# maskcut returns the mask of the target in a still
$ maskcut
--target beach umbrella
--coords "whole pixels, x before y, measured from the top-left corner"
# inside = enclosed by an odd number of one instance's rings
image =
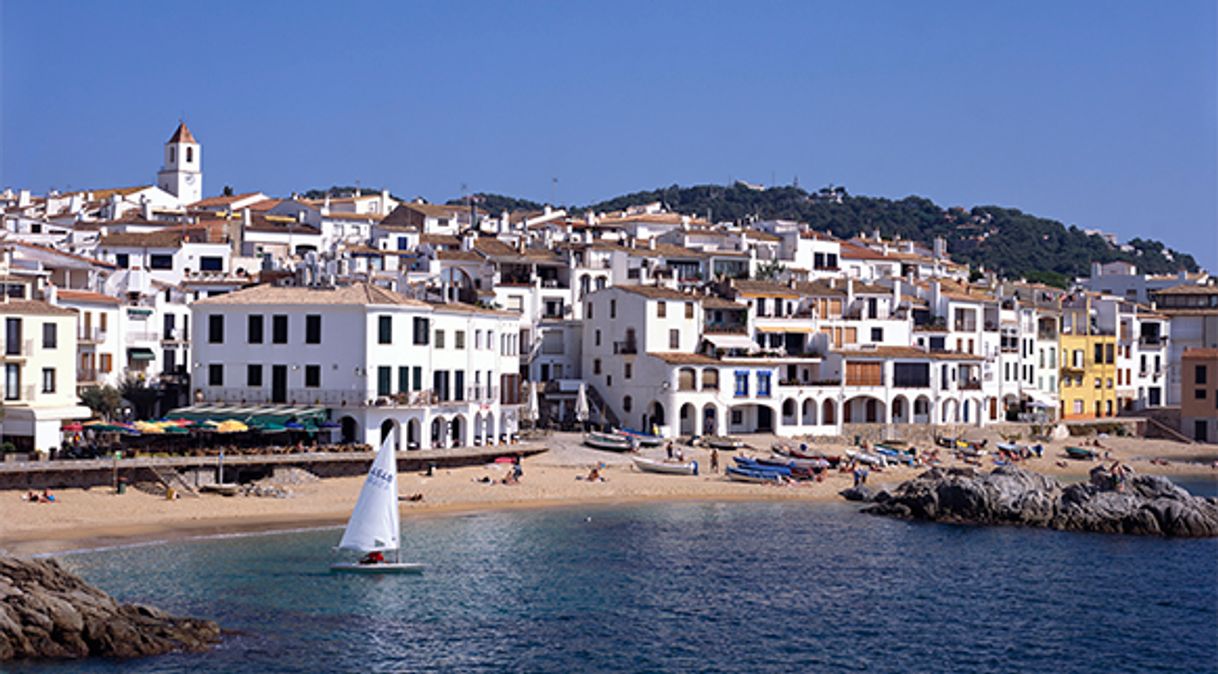
[[[77,422],[72,422],[62,426],[62,431],[67,432],[78,432],[82,431],[84,427],[81,423]]]
[[[587,422],[590,416],[590,411],[587,399],[586,384],[581,382],[578,388],[574,411],[575,417],[579,422],[583,423]]]
[[[321,423],[319,427],[325,429],[333,429],[340,428],[340,424],[336,423],[337,422],[327,420]]]
[[[220,433],[234,433],[245,432],[250,430],[249,426],[242,422],[234,419],[230,419],[220,422],[215,428],[215,430]]]
[[[135,427],[140,433],[149,434],[161,434],[165,433],[164,428],[156,424],[140,421],[135,423]]]

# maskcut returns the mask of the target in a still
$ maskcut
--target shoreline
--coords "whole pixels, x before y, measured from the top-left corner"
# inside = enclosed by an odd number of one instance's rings
[[[170,500],[134,489],[119,497],[105,488],[59,490],[54,504],[21,503],[19,492],[0,492],[0,554],[43,556],[80,553],[99,549],[232,535],[269,533],[299,529],[340,527],[346,523],[365,477],[326,478],[287,486],[293,495],[286,499],[208,495]],[[524,460],[525,478],[513,487],[497,484],[506,467],[494,464],[441,469],[432,476],[409,472],[399,474],[399,495],[422,494],[423,502],[400,501],[402,520],[516,510],[694,502],[753,502],[794,501],[808,503],[845,502],[837,493],[853,484],[851,473],[829,472],[824,481],[780,486],[746,484],[728,481],[721,473],[704,473],[696,478],[637,472],[629,456],[608,454],[580,447],[578,437],[554,437],[551,452]],[[1112,458],[1130,464],[1138,473],[1162,475],[1173,480],[1218,482],[1218,471],[1209,465],[1181,462],[1182,457],[1199,452],[1198,447],[1124,438],[1113,447]],[[1096,462],[1063,462],[1055,446],[1043,458],[1024,461],[1021,466],[1064,482],[1085,480]],[[869,487],[893,486],[926,470],[901,466],[870,472]],[[705,450],[684,448],[687,456],[708,467],[710,458]],[[603,465],[604,482],[590,483],[582,479],[597,464]],[[734,453],[720,453],[721,466],[730,465]],[[1149,458],[1169,459],[1168,466],[1149,462]],[[977,469],[987,472],[995,467],[988,462]],[[664,450],[655,449],[645,453],[659,457]],[[946,460],[944,466],[963,465]]]

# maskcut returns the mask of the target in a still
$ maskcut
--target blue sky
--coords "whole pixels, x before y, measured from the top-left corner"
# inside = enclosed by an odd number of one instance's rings
[[[659,186],[745,179],[761,183],[843,184],[853,193],[893,197],[920,194],[945,205],[999,204],[1089,227],[1163,240],[1218,269],[1218,11],[1213,1],[1131,2],[492,2],[362,3],[306,2],[77,2],[0,0],[0,186],[65,189],[151,183],[161,162],[161,147],[182,115],[203,144],[205,193],[218,193],[224,185],[276,194],[334,184],[388,185],[396,194],[442,200],[469,189],[577,204]]]

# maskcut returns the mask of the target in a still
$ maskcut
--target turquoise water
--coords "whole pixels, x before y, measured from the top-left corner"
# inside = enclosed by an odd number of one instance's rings
[[[214,652],[122,661],[15,666],[12,671],[169,672],[362,671],[687,671],[770,672],[838,670],[888,672],[927,671],[1218,672],[1218,541],[1169,540],[1015,529],[913,524],[861,515],[847,504],[748,503],[695,503],[490,513],[404,521],[404,540],[413,548],[407,557],[428,564],[425,576],[333,577],[327,571],[338,529],[179,542],[71,555],[67,563],[123,600],[150,602],[171,611],[213,618],[234,632]]]

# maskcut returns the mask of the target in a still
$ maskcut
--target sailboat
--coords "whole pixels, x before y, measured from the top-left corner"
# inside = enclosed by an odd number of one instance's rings
[[[338,548],[365,554],[375,552],[385,553],[392,552],[392,561],[371,563],[351,562],[336,563],[331,565],[331,572],[377,574],[422,573],[423,564],[400,562],[400,527],[397,480],[397,463],[392,434],[383,441],[368,473],[354,509],[345,529]]]

